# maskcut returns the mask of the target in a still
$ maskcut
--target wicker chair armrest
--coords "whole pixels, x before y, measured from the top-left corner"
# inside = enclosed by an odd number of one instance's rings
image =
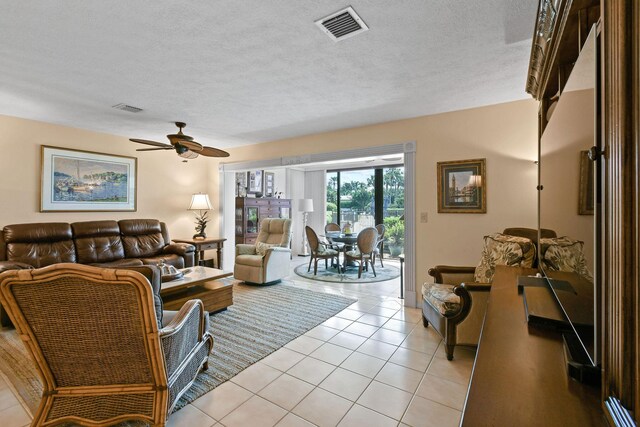
[[[167,245],[163,248],[162,253],[165,254],[174,254],[182,256],[186,255],[186,254],[195,252],[195,246],[185,243],[174,243]]]
[[[203,339],[207,323],[205,319],[205,311],[201,300],[188,300],[181,308],[171,322],[161,329],[159,333],[161,344],[165,358],[167,373],[168,377],[172,376]]]
[[[257,254],[255,245],[243,244],[237,244],[236,247],[236,256],[243,255],[255,255]]]
[[[195,327],[198,332],[197,337],[201,340],[205,327],[205,320],[204,318],[205,312],[202,301],[194,299],[186,302],[171,321],[159,331],[160,338],[163,339],[170,336],[178,334],[186,327]]]

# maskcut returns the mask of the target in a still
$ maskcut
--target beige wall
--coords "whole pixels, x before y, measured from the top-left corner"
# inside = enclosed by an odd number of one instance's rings
[[[13,223],[62,221],[67,222],[101,219],[156,218],[166,222],[172,237],[189,237],[194,234],[193,214],[187,210],[193,192],[209,192],[212,202],[217,201],[217,160],[199,158],[185,163],[173,152],[136,152],[135,149],[142,147],[122,137],[0,115],[0,226]],[[39,213],[40,165],[40,145],[46,145],[138,157],[138,192],[137,212],[86,212]],[[217,219],[206,229],[213,235],[217,235]]]
[[[419,220],[421,212],[428,212],[428,223],[417,223],[416,276],[418,283],[427,280],[427,269],[437,264],[474,265],[478,262],[482,246],[482,236],[509,226],[537,227],[537,169],[533,162],[537,157],[537,103],[533,101],[519,101],[485,107],[300,137],[232,149],[230,160],[234,162],[278,158],[305,154],[336,151],[412,141],[417,142],[416,163],[416,216]],[[487,158],[487,214],[437,214],[436,162],[460,159]]]

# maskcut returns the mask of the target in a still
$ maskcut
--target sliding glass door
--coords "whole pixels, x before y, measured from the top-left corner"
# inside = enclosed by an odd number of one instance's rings
[[[326,223],[337,223],[342,227],[348,224],[353,232],[357,233],[364,228],[383,223],[387,226],[387,232],[389,247],[385,252],[389,252],[393,255],[401,254],[404,237],[404,166],[400,166],[327,171],[327,200]]]

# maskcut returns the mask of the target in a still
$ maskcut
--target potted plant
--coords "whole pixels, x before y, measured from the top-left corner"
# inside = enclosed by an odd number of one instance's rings
[[[391,257],[396,257],[402,253],[404,249],[404,232],[405,230],[403,221],[399,221],[394,224],[386,231],[385,236],[390,253]]]

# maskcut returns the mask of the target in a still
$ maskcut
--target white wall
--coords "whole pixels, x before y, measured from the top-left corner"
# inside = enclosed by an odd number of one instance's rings
[[[317,234],[323,234],[326,221],[325,217],[326,199],[326,172],[321,170],[322,171],[309,171],[305,172],[304,187],[304,198],[313,200],[314,210],[308,217],[308,225],[315,230]]]
[[[294,255],[298,255],[302,249],[302,237],[304,231],[302,225],[302,214],[298,209],[298,201],[304,198],[305,186],[304,171],[291,168],[286,168],[287,190],[287,198],[291,199],[292,203],[292,216],[291,214],[293,231],[292,244],[292,251]]]

